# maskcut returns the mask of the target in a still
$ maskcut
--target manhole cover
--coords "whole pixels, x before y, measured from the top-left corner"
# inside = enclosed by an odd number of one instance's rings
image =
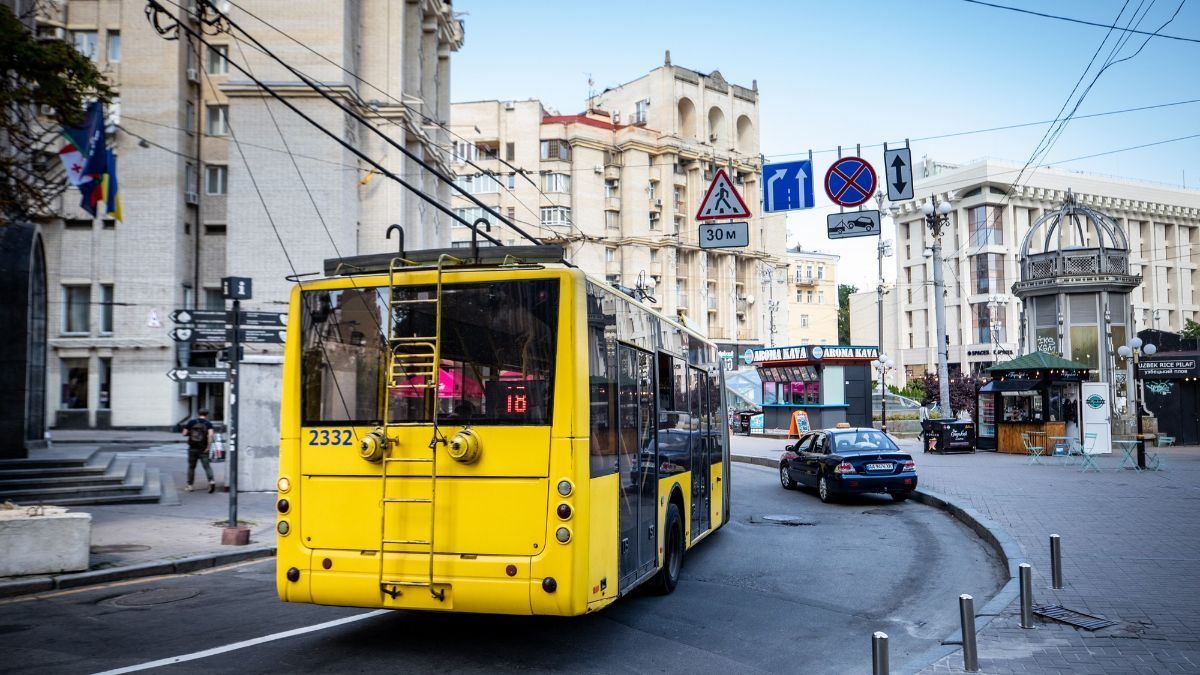
[[[124,553],[141,552],[150,550],[151,547],[146,545],[124,544],[118,544],[114,545],[91,546],[90,550],[92,554]]]
[[[761,517],[761,522],[790,526],[813,526],[817,523],[804,521],[800,516],[787,515],[765,515]]]
[[[142,607],[166,604],[188,599],[198,595],[201,590],[182,588],[174,589],[160,588],[158,589],[149,589],[117,597],[111,600],[112,604],[123,607]]]
[[[892,516],[897,515],[901,512],[897,509],[877,508],[875,509],[869,509],[861,512],[865,514],[875,515]]]

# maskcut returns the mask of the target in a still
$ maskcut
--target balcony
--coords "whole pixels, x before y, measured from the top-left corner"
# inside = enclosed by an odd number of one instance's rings
[[[794,276],[795,284],[799,286],[815,286],[824,280],[812,275],[800,275],[798,274]]]
[[[621,197],[605,197],[604,209],[608,211],[619,211],[621,208]]]
[[[621,169],[620,165],[615,165],[611,164],[605,166],[603,170],[603,177],[607,180],[616,180],[621,178]]]
[[[1046,292],[1040,289],[1056,289],[1066,287],[1073,289],[1086,290],[1094,287],[1098,290],[1102,287],[1112,290],[1116,287],[1134,289],[1140,284],[1141,276],[1129,274],[1128,252],[1123,250],[1094,248],[1057,251],[1030,255],[1022,262],[1019,281],[1013,285],[1014,292]]]

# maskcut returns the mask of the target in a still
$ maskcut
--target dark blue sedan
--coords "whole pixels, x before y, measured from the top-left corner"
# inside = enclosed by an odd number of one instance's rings
[[[805,433],[796,444],[787,446],[780,463],[780,482],[785,489],[794,489],[800,486],[815,487],[822,501],[827,503],[844,494],[873,493],[889,493],[897,502],[907,499],[917,487],[918,480],[915,465],[911,455],[900,450],[891,439],[879,431],[868,428],[837,428]]]

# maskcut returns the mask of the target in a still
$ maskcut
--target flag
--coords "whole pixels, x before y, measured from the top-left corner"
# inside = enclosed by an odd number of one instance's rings
[[[109,161],[111,154],[107,147],[106,136],[101,113],[101,123],[89,130],[89,148],[82,172],[81,182],[79,186],[82,195],[80,206],[92,216],[96,215],[97,205],[105,200],[104,187],[109,170]],[[101,107],[96,102],[96,108]],[[91,109],[89,105],[89,117]]]
[[[86,159],[76,146],[69,142],[59,152],[59,157],[67,174],[67,179],[71,186],[77,187],[82,183],[83,169]]]
[[[108,172],[104,175],[102,184],[103,198],[105,204],[106,214],[119,221],[123,221],[122,208],[117,177],[117,166],[115,156],[110,148],[107,152],[107,158]]]
[[[67,145],[62,148],[58,154],[66,172],[69,183],[73,186],[78,187],[85,181],[84,174],[84,167],[88,160],[95,130],[103,128],[103,111],[100,103],[96,101],[89,104],[81,125],[64,127],[62,132],[67,141]]]

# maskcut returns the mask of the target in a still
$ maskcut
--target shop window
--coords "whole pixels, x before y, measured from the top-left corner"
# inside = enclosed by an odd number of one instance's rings
[[[63,332],[69,334],[87,334],[90,330],[90,293],[91,289],[89,285],[64,285],[63,290],[64,307],[63,312]]]
[[[60,409],[88,409],[88,361],[84,358],[61,359],[61,382]]]

